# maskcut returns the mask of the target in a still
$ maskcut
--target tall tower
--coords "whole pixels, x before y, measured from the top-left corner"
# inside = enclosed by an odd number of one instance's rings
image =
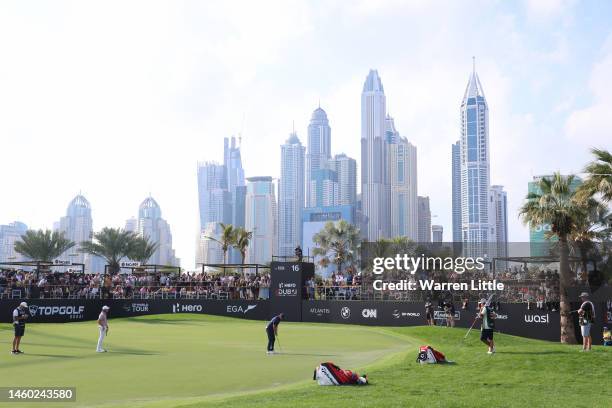
[[[275,191],[272,177],[265,177],[253,177],[247,178],[247,190],[245,204],[246,209],[245,218],[245,228],[249,231],[254,232],[248,249],[247,258],[247,263],[268,264],[272,259],[272,255],[276,253],[277,237],[277,211]]]
[[[480,256],[487,254],[487,243],[496,239],[490,233],[489,204],[490,175],[489,136],[489,128],[488,107],[482,86],[474,66],[473,71],[470,76],[460,108],[461,124],[460,156],[461,168],[461,206],[462,228],[462,241],[468,254]]]
[[[312,198],[312,190],[320,189],[315,179],[317,171],[327,167],[327,163],[331,156],[331,130],[326,112],[320,106],[313,111],[308,128],[308,133],[306,161],[306,194],[305,198],[306,206],[316,206],[311,203],[317,201]]]
[[[330,169],[336,172],[338,185],[338,205],[349,205],[356,206],[357,198],[357,165],[356,160],[342,153],[335,155],[333,159],[330,160]]]
[[[452,240],[454,243],[458,243],[462,242],[462,228],[461,205],[461,164],[460,145],[460,141],[458,141],[452,145],[452,188],[451,192],[452,196]]]
[[[495,234],[492,240],[496,242],[495,256],[500,257],[508,257],[508,228],[507,205],[507,194],[502,185],[494,185],[490,187],[489,214],[491,227],[490,228],[490,232]]]
[[[157,243],[158,247],[154,254],[148,261],[149,264],[167,265],[178,266],[178,260],[176,259],[174,250],[172,247],[172,237],[169,224],[162,217],[160,207],[154,198],[148,197],[140,204],[138,213],[137,224],[135,233],[144,238],[147,238],[150,242]],[[126,229],[129,228],[126,222]]]
[[[281,147],[281,168],[279,186],[279,204],[278,232],[279,244],[278,248],[280,256],[292,256],[297,245],[301,246],[302,234],[302,213],[304,206],[304,165],[305,149],[294,131]]]
[[[7,225],[0,225],[0,262],[18,262],[27,260],[24,256],[16,252],[14,249],[15,242],[21,240],[21,236],[25,234],[28,229],[27,225],[19,221],[15,221]]]
[[[73,248],[62,255],[61,259],[75,263],[81,263],[86,264],[87,255],[79,251],[82,242],[87,241],[91,241],[93,232],[92,227],[92,219],[90,203],[83,195],[79,194],[69,202],[65,217],[61,217],[57,230],[64,233],[64,237],[76,243]],[[90,270],[90,265],[86,265],[87,269]]]
[[[244,171],[242,166],[240,146],[236,145],[236,139],[233,135],[231,138],[224,138],[224,161],[226,186],[231,196],[232,221],[231,222],[235,227],[240,226],[244,226],[244,188],[245,184]]]
[[[386,112],[386,100],[382,83],[377,71],[371,69],[364,83],[361,99],[361,158],[362,210],[364,217],[364,227],[361,232],[367,240],[374,241],[380,238],[390,237],[389,196],[390,191],[386,176],[385,116]]]
[[[432,227],[431,226],[431,219],[430,202],[429,197],[418,196],[417,200],[418,204],[418,238],[417,242],[422,243],[427,243],[431,242]]]
[[[412,240],[416,241],[418,237],[417,183],[416,147],[409,143],[405,137],[401,137],[395,126],[393,118],[387,115],[386,124],[386,144],[388,148],[388,179],[390,183],[390,212],[388,216],[391,220],[391,236],[396,237],[406,237]]]

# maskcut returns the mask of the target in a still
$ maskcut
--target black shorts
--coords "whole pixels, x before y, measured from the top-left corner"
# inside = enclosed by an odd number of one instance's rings
[[[432,320],[433,318],[433,317],[432,313],[426,313],[426,320]]]
[[[14,332],[15,337],[20,337],[24,336],[25,330],[25,326],[15,325],[14,326]]]
[[[494,333],[493,329],[483,329],[482,331],[481,329],[481,334],[480,338],[482,341],[489,340],[493,340],[493,337]]]

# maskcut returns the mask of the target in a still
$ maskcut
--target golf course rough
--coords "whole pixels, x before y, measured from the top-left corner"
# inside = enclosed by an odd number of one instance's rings
[[[271,357],[265,354],[266,337],[263,322],[202,315],[176,314],[110,320],[110,333],[104,344],[109,353],[95,353],[97,328],[94,322],[58,324],[29,324],[22,345],[25,355],[11,356],[12,327],[8,324],[0,325],[0,346],[9,351],[0,354],[0,387],[24,386],[35,387],[77,387],[77,403],[53,403],[52,407],[79,407],[84,406],[129,407],[316,407],[332,405],[339,407],[549,407],[612,407],[612,390],[610,386],[612,359],[608,350],[598,346],[590,353],[579,353],[577,347],[501,335],[496,336],[498,353],[493,356],[486,355],[486,348],[478,340],[479,331],[474,331],[466,341],[461,341],[466,330],[437,327],[388,328],[343,325],[282,322],[279,332],[283,353]],[[365,387],[319,387],[311,380],[314,367],[322,361],[332,361],[343,367],[367,373],[373,385]],[[454,365],[421,366],[415,363],[418,346],[428,344],[444,352]],[[19,407],[43,407],[40,403],[18,403]],[[16,405],[0,402],[0,407]]]

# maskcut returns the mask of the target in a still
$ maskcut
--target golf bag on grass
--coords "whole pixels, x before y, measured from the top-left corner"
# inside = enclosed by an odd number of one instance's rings
[[[446,363],[448,362],[444,354],[434,349],[430,346],[421,346],[416,361],[421,364],[427,364]]]
[[[321,364],[314,370],[313,380],[317,380],[319,385],[364,385],[368,384],[367,376],[360,377],[358,374],[351,371],[342,369],[330,362],[326,362]]]

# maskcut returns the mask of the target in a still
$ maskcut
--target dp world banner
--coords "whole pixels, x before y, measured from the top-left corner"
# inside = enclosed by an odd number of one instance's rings
[[[130,300],[70,299],[28,299],[29,315],[28,323],[63,323],[75,321],[84,321],[97,319],[103,305],[108,305],[110,309],[109,317],[127,317],[152,314],[195,313],[208,314],[259,320],[269,319],[269,302],[265,301],[227,300],[223,301],[199,299]],[[12,312],[21,301],[1,301],[0,306],[0,322],[5,323],[12,322]]]

